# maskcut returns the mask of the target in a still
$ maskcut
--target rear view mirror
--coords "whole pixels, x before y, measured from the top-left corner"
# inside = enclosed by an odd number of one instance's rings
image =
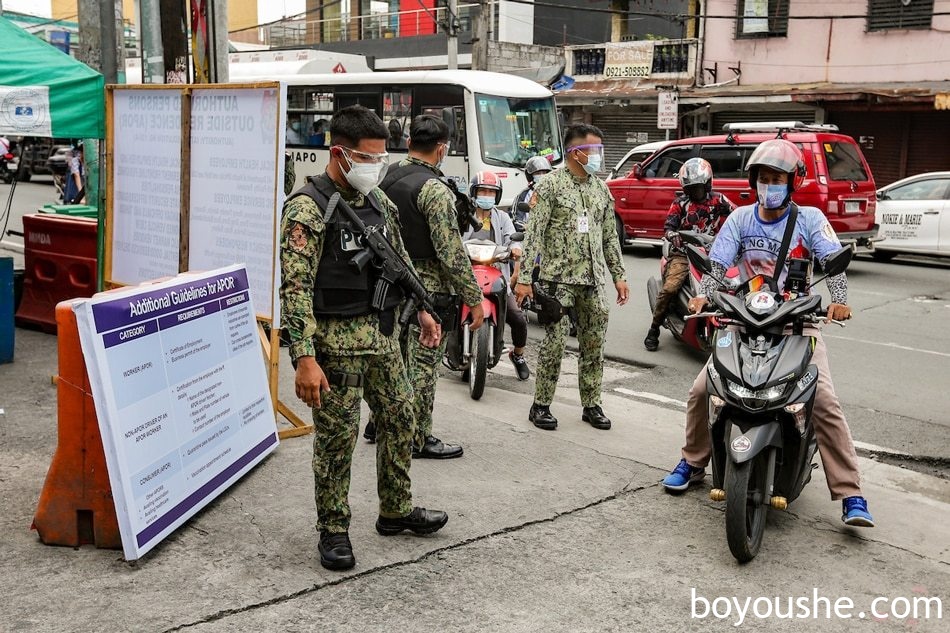
[[[642,166],[639,162],[633,166],[633,167],[630,173],[631,176],[638,179],[642,177]]]
[[[456,138],[456,120],[454,108],[450,107],[446,107],[441,110],[441,117],[443,121],[448,127],[450,139],[455,140]]]
[[[524,240],[524,233],[522,232],[516,232],[511,234],[509,238],[511,242],[519,242]]]
[[[840,249],[827,258],[823,263],[823,270],[827,276],[832,276],[840,274],[846,271],[853,256],[853,251],[849,245]]]
[[[531,209],[529,204],[526,202],[518,202],[516,206],[516,210],[520,213],[526,214],[529,213]]]
[[[687,258],[692,265],[705,274],[711,273],[711,265],[708,256],[703,250],[692,244],[689,244],[685,246]]]

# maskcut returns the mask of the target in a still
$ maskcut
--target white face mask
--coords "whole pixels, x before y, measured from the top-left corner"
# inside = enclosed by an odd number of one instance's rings
[[[356,190],[367,196],[373,189],[377,187],[382,180],[385,169],[387,165],[383,162],[373,163],[356,163],[351,160],[344,150],[344,154],[350,169],[345,173],[345,177],[348,183]]]
[[[448,145],[440,142],[439,147],[445,149],[445,153],[441,155],[441,156],[434,166],[437,170],[441,170],[448,153]]]

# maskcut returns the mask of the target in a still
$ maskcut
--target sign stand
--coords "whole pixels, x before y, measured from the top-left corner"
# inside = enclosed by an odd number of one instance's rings
[[[269,335],[263,326],[263,322],[258,321],[258,329],[261,343],[267,362],[267,371],[272,401],[275,405],[275,414],[280,414],[291,424],[292,428],[278,429],[278,438],[283,439],[305,435],[312,433],[314,429],[312,424],[307,424],[280,399],[278,393],[279,371],[279,346],[280,340],[279,331],[270,328]]]

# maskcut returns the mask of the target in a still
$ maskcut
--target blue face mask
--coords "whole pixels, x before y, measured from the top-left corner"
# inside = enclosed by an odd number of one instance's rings
[[[757,195],[759,203],[763,208],[772,210],[781,208],[783,205],[788,192],[788,186],[785,184],[773,185],[759,182],[757,185]]]
[[[486,210],[493,209],[495,202],[494,196],[477,196],[475,202],[476,205],[480,208]]]

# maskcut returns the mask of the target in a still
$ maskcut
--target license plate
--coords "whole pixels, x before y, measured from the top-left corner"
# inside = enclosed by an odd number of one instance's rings
[[[8,171],[16,171],[18,167],[17,164],[12,163],[8,163],[7,162],[6,167]]]
[[[844,203],[844,209],[845,213],[859,213],[861,210],[861,201],[857,200],[845,200]]]

